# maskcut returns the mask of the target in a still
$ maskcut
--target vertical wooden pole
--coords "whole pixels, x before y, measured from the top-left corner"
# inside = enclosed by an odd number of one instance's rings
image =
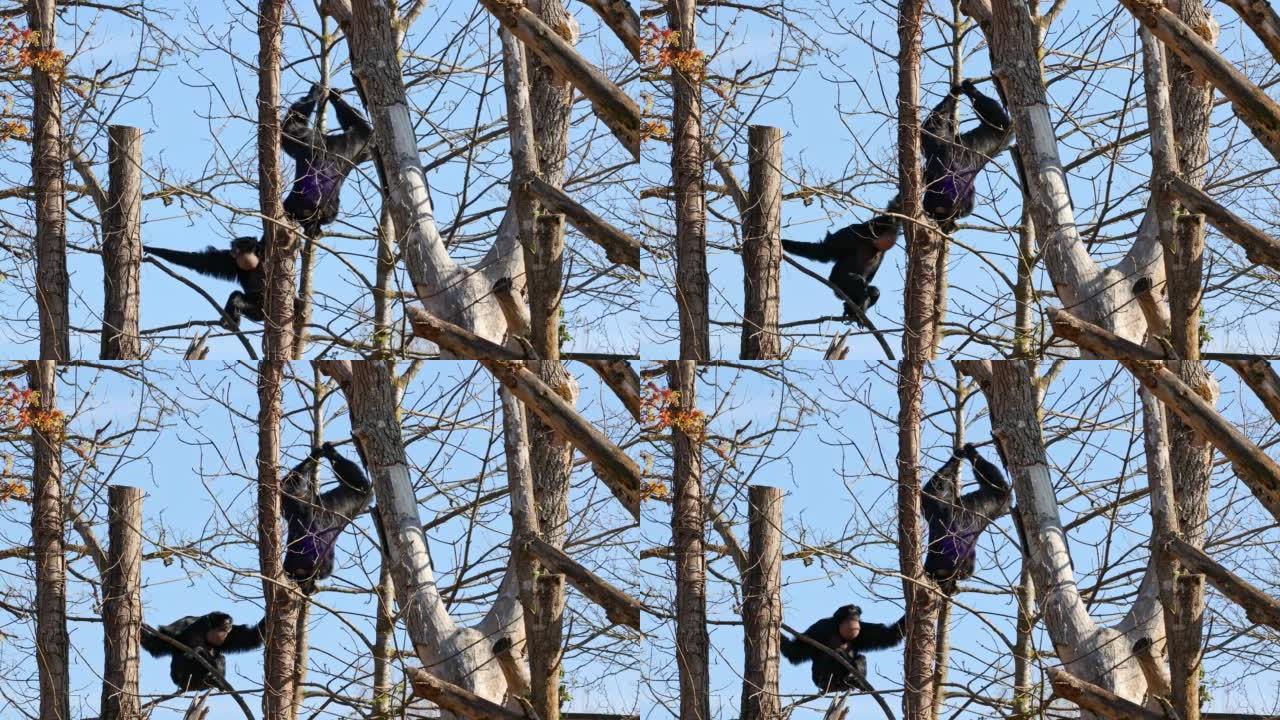
[[[780,701],[778,692],[782,610],[780,597],[782,554],[782,490],[773,487],[753,485],[748,488],[749,515],[749,536],[748,565],[744,580],[744,597],[743,620],[745,665],[740,720],[778,720],[780,716]]]
[[[142,717],[138,692],[142,609],[140,593],[142,554],[141,528],[143,493],[139,488],[114,485],[109,487],[108,508],[109,545],[107,569],[103,589],[104,653],[103,685],[101,703],[101,720],[138,720]]]
[[[104,276],[104,304],[100,359],[139,359],[141,355],[139,328],[140,295],[142,174],[141,169],[142,131],[138,128],[113,124],[109,129],[108,149],[109,167],[108,211],[105,218],[102,256]]]
[[[741,359],[775,359],[781,356],[781,344],[778,332],[780,293],[782,173],[782,131],[778,128],[758,125],[749,127],[748,142],[749,180],[747,213],[744,219],[744,234],[742,254],[744,275],[744,302]]]

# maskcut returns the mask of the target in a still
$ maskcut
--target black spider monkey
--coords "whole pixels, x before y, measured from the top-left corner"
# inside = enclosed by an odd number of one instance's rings
[[[857,605],[845,605],[836,610],[832,616],[813,623],[803,634],[834,650],[847,660],[858,672],[851,675],[837,660],[798,639],[783,637],[780,650],[792,665],[812,660],[811,677],[819,692],[850,690],[873,691],[866,679],[866,659],[863,652],[887,649],[901,642],[905,633],[905,615],[892,625],[860,622],[861,610]]]
[[[979,92],[972,80],[967,79],[959,85],[952,85],[948,94],[931,112],[922,125],[921,143],[925,160],[923,209],[947,234],[954,231],[958,220],[974,211],[976,177],[1006,141],[1012,124],[1009,116],[1000,102]],[[979,127],[960,134],[954,120],[955,108],[961,93],[969,98],[980,121]],[[896,197],[891,207],[899,203]]]
[[[288,537],[284,566],[285,571],[307,595],[314,593],[317,581],[327,578],[332,574],[337,541],[342,532],[351,521],[368,507],[373,495],[372,485],[359,465],[339,454],[330,442],[312,450],[309,455],[291,471],[284,481],[282,511],[288,523]],[[338,486],[319,495],[311,481],[321,455],[329,460],[339,481]]]
[[[953,594],[959,581],[973,576],[975,568],[976,546],[983,531],[994,521],[1011,510],[1012,490],[999,468],[979,455],[973,444],[967,444],[961,449],[957,449],[943,467],[937,471],[924,487],[921,501],[923,513],[928,523],[930,540],[924,570],[948,596]],[[980,488],[957,498],[954,480],[962,456],[972,463]]]
[[[342,131],[323,135],[311,126],[311,117],[321,96],[322,86],[318,83],[312,85],[308,94],[290,107],[283,123],[281,141],[282,149],[296,161],[296,171],[293,186],[283,205],[289,216],[301,224],[308,238],[317,238],[322,227],[335,221],[339,212],[341,186],[355,166],[371,158],[372,125],[334,90],[329,90],[328,99],[335,109]]]
[[[263,322],[265,318],[263,307],[265,289],[265,245],[259,239],[252,237],[237,237],[231,243],[230,249],[221,249],[211,246],[200,252],[189,252],[143,245],[145,251],[172,263],[188,268],[209,276],[238,282],[243,290],[232,291],[222,312],[226,315],[221,324],[229,330],[237,330],[242,315],[256,322]]]
[[[154,631],[144,630],[141,640],[142,647],[156,659],[171,654],[170,677],[180,691],[220,689],[216,677],[194,658],[165,641],[157,633],[166,635],[187,646],[225,676],[226,668],[224,653],[243,652],[261,647],[264,641],[265,616],[257,625],[232,625],[232,616],[221,612],[212,612],[202,616],[186,616]]]
[[[878,301],[880,290],[870,284],[886,252],[896,244],[899,222],[893,215],[881,214],[868,221],[851,225],[826,236],[821,243],[810,243],[782,239],[782,249],[798,256],[822,262],[835,262],[829,278],[831,283],[838,287],[864,313]],[[850,302],[844,301],[844,315],[862,325]]]

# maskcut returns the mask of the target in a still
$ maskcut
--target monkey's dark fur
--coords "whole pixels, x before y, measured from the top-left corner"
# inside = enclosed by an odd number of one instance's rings
[[[811,677],[819,692],[849,690],[872,691],[866,680],[866,659],[863,653],[893,647],[902,641],[905,631],[905,615],[892,625],[860,622],[861,609],[854,605],[845,605],[836,610],[832,616],[813,623],[803,634],[834,650],[846,659],[858,672],[851,675],[837,660],[798,639],[783,638],[780,649],[784,657],[794,665],[811,660]],[[851,620],[857,620],[859,628],[855,637],[851,641],[840,634],[840,625]]]

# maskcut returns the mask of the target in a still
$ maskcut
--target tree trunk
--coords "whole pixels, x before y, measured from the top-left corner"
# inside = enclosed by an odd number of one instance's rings
[[[321,361],[322,371],[339,382],[350,408],[353,435],[361,445],[374,486],[380,520],[386,536],[385,562],[390,566],[405,628],[426,671],[496,703],[503,703],[507,683],[494,656],[491,641],[475,629],[458,627],[449,615],[436,584],[404,450],[400,424],[397,419],[398,397],[390,362],[369,360],[357,362]],[[444,713],[446,720],[454,716]]]
[[[923,574],[923,546],[920,519],[920,441],[924,368],[933,351],[935,334],[936,273],[939,248],[937,235],[924,222],[906,222],[905,231],[908,260],[904,319],[903,358],[898,365],[899,435],[897,459],[898,481],[898,547],[908,617],[905,637],[903,720],[932,720],[934,670],[936,662],[936,637],[939,603],[933,587]],[[899,5],[898,106],[898,157],[902,213],[910,218],[921,219],[920,123],[917,110],[921,48],[923,0],[908,0]]]
[[[993,70],[1005,91],[1016,134],[1025,183],[1024,194],[1054,289],[1063,305],[1122,336],[1140,341],[1146,327],[1144,319],[1122,279],[1133,270],[1125,264],[1103,271],[1091,258],[1076,229],[1073,208],[1049,113],[1046,89],[1039,57],[1039,37],[1027,3],[1014,0],[994,0],[989,10],[981,0],[967,0],[965,9],[979,21],[990,44]],[[1139,265],[1149,251],[1142,232],[1127,260]]]
[[[674,191],[676,274],[675,289],[679,315],[680,359],[705,361],[710,359],[709,320],[709,280],[706,262],[706,209],[702,127],[701,77],[691,76],[671,68],[673,101],[671,150],[672,180]],[[668,25],[679,33],[681,51],[688,52],[696,50],[696,0],[668,0]]]
[[[66,156],[62,135],[62,115],[60,70],[49,71],[31,67],[33,101],[31,137],[32,142],[31,159],[35,204],[36,298],[39,317],[40,339],[40,358],[50,360],[69,360],[69,284],[66,255],[66,207],[64,177],[64,160]],[[56,48],[56,0],[31,0],[27,5],[29,27],[39,33],[41,49]]]
[[[62,430],[60,426],[49,431],[31,427],[33,461],[31,513],[35,577],[36,642],[39,648],[36,658],[40,697],[40,720],[71,720],[69,694],[69,643],[66,622],[66,568],[64,530],[65,524],[61,458]],[[56,366],[51,359],[30,362],[28,369],[29,387],[39,393],[39,411],[43,413],[56,409]]]
[[[280,62],[284,0],[260,0],[259,7],[258,139],[259,204],[264,221],[263,241],[267,248],[265,261],[266,291],[264,301],[265,320],[264,324],[263,357],[266,362],[284,362],[292,359],[294,322],[294,302],[296,290],[297,239],[282,211],[281,198],[284,189],[279,162],[281,123],[278,108],[280,100]]]
[[[32,112],[31,117],[31,182],[36,191],[36,305],[40,314],[40,358],[47,360],[70,360],[70,319],[67,268],[67,196],[63,176],[63,160],[68,156],[63,147],[63,103],[59,70],[50,73],[37,67],[31,67]],[[41,50],[52,50],[56,45],[58,21],[54,0],[32,0],[27,6],[27,24],[40,35]]]
[[[536,242],[526,244],[526,272],[529,294],[532,340],[535,349],[543,360],[558,361],[561,290],[563,281],[564,217],[555,213],[538,216],[535,224]],[[529,96],[539,177],[554,188],[561,188],[563,184],[572,96],[571,84],[535,54],[526,53],[530,81]],[[570,44],[576,41],[576,23],[559,0],[533,0],[528,7],[548,26],[559,30],[560,36]],[[535,420],[534,445],[536,453],[538,433]],[[538,472],[538,461],[534,459],[535,479]],[[555,720],[544,716],[542,720]]]
[[[109,489],[109,554],[103,588],[104,664],[100,720],[142,720],[138,691],[142,606],[140,594],[142,555],[142,538],[141,531],[143,492],[137,488],[113,485]]]
[[[109,184],[108,211],[104,219],[102,256],[104,269],[104,306],[100,358],[106,360],[140,359],[141,355],[139,327],[141,243],[140,226],[142,195],[141,151],[142,141],[141,129],[113,124],[109,129]]]
[[[743,224],[744,302],[741,359],[777,359],[781,357],[781,340],[778,329],[780,293],[782,182],[782,131],[778,128],[758,125],[749,127],[749,187],[748,208]]]
[[[1025,532],[1028,551],[1024,562],[1029,564],[1053,650],[1071,674],[1136,703],[1143,701],[1148,684],[1132,651],[1134,640],[1115,628],[1101,627],[1090,617],[1077,586],[1054,491],[1038,415],[1039,397],[1032,374],[1033,364],[1023,361],[983,362],[957,361],[960,370],[978,379],[990,410],[992,433],[1003,449]],[[1081,720],[1093,720],[1097,715],[1082,710]]]
[[[349,17],[339,19],[347,32],[354,76],[363,89],[370,120],[375,130],[375,149],[386,175],[392,219],[401,244],[402,256],[418,296],[429,313],[459,325],[493,342],[502,343],[507,323],[491,291],[493,279],[484,272],[459,266],[449,255],[436,225],[425,174],[422,166],[397,55],[398,37],[394,22],[396,4],[387,0],[354,0]],[[509,268],[497,270],[507,277]]]
[[[557,720],[559,716],[559,694],[563,642],[564,580],[562,575],[544,573],[536,576],[534,587],[537,597],[535,614],[525,614],[528,636],[533,703],[542,720]],[[567,530],[569,482],[573,464],[573,448],[562,435],[535,414],[528,418],[532,475],[539,536],[552,547],[563,548]],[[558,360],[529,361],[530,368],[572,408],[577,398],[577,384]],[[554,347],[554,338],[548,338]]]
[[[259,363],[258,466],[258,542],[267,621],[264,661],[263,720],[290,720],[293,702],[299,602],[282,568],[281,476],[279,464],[284,365],[292,356],[295,282],[296,237],[284,222],[280,199],[283,189],[279,167],[280,123],[278,111],[281,44],[284,0],[259,0],[258,152],[260,209],[264,219],[263,240],[267,247],[265,264],[266,284],[263,360]]]
[[[705,512],[702,479],[702,460],[699,441],[674,426],[672,431],[674,456],[672,520],[673,551],[675,563],[676,641],[680,691],[680,720],[711,720],[709,692],[709,640],[706,622],[706,564],[704,544]],[[668,362],[668,383],[679,395],[680,411],[696,409],[696,365],[691,359]]]
[[[264,662],[263,720],[289,720],[292,711],[297,647],[297,620],[299,612],[299,603],[293,583],[283,572],[283,525],[280,510],[282,493],[279,462],[284,363],[264,360],[259,363],[258,466],[258,538],[260,571],[263,577],[263,590],[267,616]]]
[[[1168,413],[1169,455],[1177,519],[1177,529],[1183,539],[1195,548],[1203,548],[1205,539],[1210,476],[1212,471],[1212,446],[1176,413]],[[1182,720],[1199,720],[1204,601],[1203,576],[1178,576],[1177,583],[1177,621],[1167,629],[1170,650],[1173,703]],[[1218,395],[1216,383],[1198,360],[1170,361],[1170,369],[1212,408]],[[1182,324],[1193,333],[1192,346],[1198,345],[1198,318],[1194,321]],[[1174,344],[1179,343],[1176,301],[1174,307]],[[1179,228],[1179,243],[1187,241],[1186,226]],[[1190,309],[1198,315],[1198,302]],[[1199,243],[1203,246],[1202,231]]]
[[[749,552],[746,575],[743,580],[743,623],[745,664],[740,716],[741,720],[779,720],[781,711],[778,692],[782,611],[780,595],[782,556],[782,514],[783,494],[779,488],[753,485],[748,488],[749,512]]]

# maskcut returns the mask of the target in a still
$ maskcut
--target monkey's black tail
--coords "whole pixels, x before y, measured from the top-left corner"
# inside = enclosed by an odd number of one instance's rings
[[[781,243],[784,250],[792,254],[809,259],[824,262],[833,262],[843,254],[826,242],[814,243],[802,242],[783,239]]]
[[[804,643],[798,640],[786,637],[782,637],[780,648],[783,656],[792,664],[798,664],[810,658],[811,649],[807,647]]]

